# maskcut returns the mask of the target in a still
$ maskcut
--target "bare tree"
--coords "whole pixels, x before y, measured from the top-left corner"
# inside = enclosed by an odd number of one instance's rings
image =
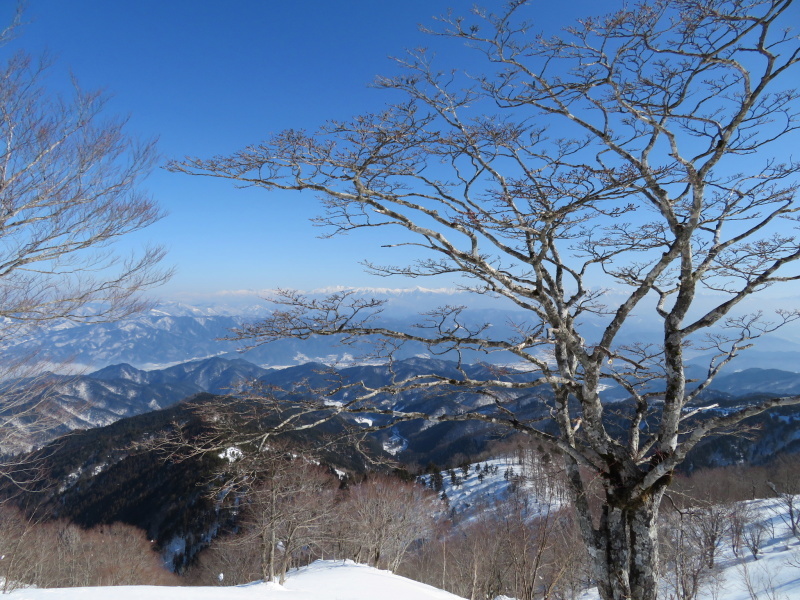
[[[327,521],[333,511],[335,492],[334,479],[323,468],[298,460],[285,462],[279,466],[274,462],[267,479],[254,488],[246,497],[246,510],[243,523],[251,527],[260,544],[262,568],[262,575],[265,580],[283,583],[287,572],[298,552],[305,548],[319,547],[325,537]]]
[[[482,598],[493,598],[502,593],[504,581],[507,579],[510,568],[503,546],[504,540],[497,533],[497,522],[490,513],[484,512],[472,523],[462,531],[448,540],[448,552],[451,558],[448,562],[447,589],[469,600],[478,600]]]
[[[31,540],[35,535],[31,532],[35,526],[33,520],[24,516],[21,512],[4,504],[0,509],[0,593],[6,594],[32,580],[32,572],[35,565],[35,553],[32,548]]]
[[[717,524],[711,520],[711,515],[699,509],[676,510],[668,511],[662,517],[662,528],[660,538],[662,568],[666,585],[671,590],[670,597],[682,600],[692,600],[698,596],[702,589],[713,583],[714,578],[713,565],[713,558],[716,554],[719,542],[717,537],[709,538],[708,526]]]
[[[756,519],[747,526],[743,531],[743,539],[745,546],[749,549],[754,560],[758,560],[763,549],[763,545],[768,541],[768,526],[762,519]]]
[[[771,466],[770,480],[766,483],[779,500],[781,518],[787,525],[792,535],[800,540],[800,470],[794,457],[781,456],[777,458]]]
[[[340,506],[343,520],[347,520],[343,534],[348,543],[350,557],[357,561],[365,562],[376,567],[397,571],[406,553],[414,542],[420,541],[433,533],[435,516],[440,508],[435,495],[416,483],[406,483],[394,477],[373,475],[368,480],[350,488],[346,499]]]
[[[401,58],[402,74],[378,79],[377,85],[405,95],[406,101],[346,122],[330,122],[313,135],[291,129],[227,157],[174,161],[171,170],[275,190],[315,190],[326,209],[318,221],[334,234],[383,227],[388,246],[411,247],[424,257],[406,265],[365,264],[376,274],[414,277],[460,274],[464,289],[508,300],[524,312],[512,337],[495,338],[489,324],[470,325],[462,307],[448,306],[426,313],[416,329],[398,332],[380,324],[381,301],[343,292],[319,300],[291,290],[278,295],[279,307],[267,319],[241,330],[239,337],[255,345],[285,338],[340,335],[345,342],[366,337],[383,341],[386,354],[406,341],[426,344],[433,352],[458,351],[506,352],[542,375],[524,384],[501,375],[484,379],[424,376],[398,380],[382,389],[351,385],[347,399],[318,414],[320,420],[348,411],[382,412],[396,420],[481,420],[506,425],[554,445],[563,455],[583,537],[594,565],[594,578],[604,599],[654,599],[657,586],[656,524],[661,499],[675,469],[702,438],[775,406],[800,402],[798,398],[770,399],[728,414],[703,405],[701,395],[721,369],[759,337],[798,317],[797,310],[745,314],[744,301],[770,286],[800,278],[793,264],[800,256],[796,237],[798,164],[782,145],[796,139],[798,96],[791,88],[800,54],[791,0],[653,0],[580,21],[556,37],[534,34],[535,4],[513,0],[495,12],[477,10],[465,19],[446,15],[432,34],[468,43],[484,61],[483,74],[474,63],[465,77],[458,69],[438,69],[424,49]],[[411,414],[370,404],[382,394],[433,388],[474,389],[493,397],[496,410],[443,415]],[[548,388],[556,436],[516,416],[507,403],[516,391],[539,385]],[[624,387],[632,399],[624,428],[610,429],[600,390],[608,382]],[[660,344],[620,344],[620,332],[634,314],[661,324]],[[684,351],[689,343],[713,353],[706,375],[694,384],[687,380]],[[603,486],[602,513],[594,519],[585,490],[593,480]],[[581,324],[590,315],[604,323],[598,335],[587,333]],[[297,426],[298,415],[289,413],[284,426]]]
[[[266,581],[277,581],[283,584],[287,571],[302,551],[310,555],[326,541],[329,521],[334,510],[337,479],[325,468],[306,457],[297,455],[275,439],[271,448],[256,449],[246,446],[243,451],[233,447],[228,453],[229,465],[221,470],[213,492],[218,501],[223,500],[237,513],[236,526],[239,531],[238,535],[229,536],[217,550],[223,552],[238,545],[245,547],[259,558],[258,563],[261,577]]]
[[[253,550],[252,546],[235,535],[228,535],[215,538],[207,549],[200,553],[196,564],[190,568],[187,574],[191,585],[209,585],[232,586],[245,584],[260,579],[262,572],[260,562],[259,552]]]
[[[736,502],[731,505],[730,532],[731,549],[735,557],[741,559],[743,558],[744,550],[747,546],[747,542],[745,532],[757,521],[758,517],[751,504],[744,502]]]
[[[518,490],[512,493],[498,508],[497,535],[502,538],[507,555],[505,561],[510,567],[510,577],[514,587],[509,586],[515,598],[522,600],[533,600],[536,596],[548,597],[563,574],[561,568],[565,564],[554,564],[555,554],[552,549],[561,541],[560,531],[570,529],[565,524],[567,520],[567,511],[559,509],[552,496],[544,495],[536,498],[536,502],[531,502],[531,496],[524,491]]]
[[[764,565],[759,563],[749,563],[746,561],[741,561],[737,566],[737,570],[741,576],[742,582],[742,586],[751,600],[785,600],[788,596],[779,591],[780,586],[776,581],[775,573]]]
[[[7,348],[42,327],[65,321],[90,322],[121,318],[151,305],[140,293],[164,281],[168,273],[157,268],[164,251],[156,247],[128,256],[115,250],[114,243],[121,237],[149,226],[163,215],[153,201],[140,190],[140,182],[153,166],[156,156],[153,142],[137,142],[125,132],[125,119],[110,119],[103,113],[107,98],[103,93],[81,91],[76,82],[71,98],[58,95],[48,88],[49,58],[35,59],[22,52],[11,54],[7,46],[19,27],[18,20],[0,34],[0,49],[9,56],[0,64],[0,348],[6,349],[1,376],[4,381],[28,381],[31,371],[40,370],[44,355],[11,361]],[[19,394],[0,404],[0,446],[22,428],[35,428],[35,405],[27,394]]]

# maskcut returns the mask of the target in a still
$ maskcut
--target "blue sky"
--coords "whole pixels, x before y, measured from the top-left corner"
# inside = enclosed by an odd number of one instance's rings
[[[386,56],[420,40],[415,25],[447,6],[443,3],[427,1],[389,2],[356,1],[345,5],[322,1],[296,2],[246,1],[223,2],[179,1],[31,0],[23,15],[28,23],[16,44],[34,55],[47,48],[59,59],[52,73],[65,76],[70,70],[85,89],[105,88],[114,96],[109,108],[112,113],[130,115],[129,131],[140,137],[159,137],[159,150],[165,159],[190,154],[204,156],[232,151],[287,127],[314,128],[328,118],[343,118],[384,102],[379,91],[367,89],[367,84],[390,64]],[[176,273],[174,280],[159,292],[163,295],[205,293],[220,290],[367,284],[357,262],[364,250],[352,240],[322,242],[315,237],[321,232],[307,222],[317,212],[313,198],[237,191],[229,183],[194,179],[157,170],[146,185],[170,216],[128,243],[137,244],[145,240],[167,245]],[[4,15],[11,15],[12,2],[4,3]]]
[[[189,155],[206,156],[229,153],[287,127],[313,130],[327,119],[343,119],[361,112],[378,109],[392,98],[368,85],[376,75],[394,72],[388,56],[402,54],[404,48],[433,45],[443,65],[451,52],[465,52],[454,43],[437,47],[438,41],[417,31],[452,6],[456,13],[467,13],[473,2],[454,0],[298,0],[293,2],[266,0],[28,0],[24,15],[27,24],[14,45],[35,55],[47,49],[57,57],[53,85],[64,84],[70,71],[85,89],[104,88],[113,95],[108,112],[130,116],[129,132],[143,138],[158,137],[163,160]],[[313,196],[235,189],[227,182],[155,171],[146,185],[170,216],[125,244],[159,243],[169,248],[168,262],[176,267],[175,279],[159,291],[160,296],[189,298],[229,290],[256,290],[283,287],[310,289],[334,286],[438,287],[452,282],[375,278],[364,273],[358,261],[368,257],[380,262],[398,262],[393,256],[381,256],[369,237],[350,236],[320,241],[320,231],[308,222],[318,211]],[[540,2],[535,13],[540,29],[553,32],[577,18],[616,7],[616,3],[580,1],[566,3]],[[15,2],[0,4],[0,20],[10,21]]]
[[[130,116],[129,132],[143,138],[157,137],[163,159],[194,155],[205,157],[230,152],[289,127],[313,130],[327,119],[343,119],[367,110],[378,110],[390,98],[367,85],[377,76],[395,69],[388,56],[437,41],[418,32],[418,24],[432,24],[432,16],[444,14],[451,5],[458,12],[467,12],[473,3],[453,0],[371,0],[278,2],[270,0],[201,1],[197,0],[29,0],[24,11],[25,27],[13,45],[35,55],[47,49],[56,57],[53,85],[64,84],[70,71],[84,89],[102,88],[114,95],[108,112]],[[290,287],[310,289],[337,285],[411,287],[419,282],[378,278],[365,274],[358,264],[374,247],[359,235],[320,241],[320,231],[308,222],[318,211],[312,195],[270,194],[257,190],[235,190],[230,183],[171,174],[159,169],[151,176],[146,185],[170,216],[126,243],[135,245],[148,241],[166,245],[177,275],[159,294],[188,296],[226,290]],[[542,2],[544,22],[558,23],[554,4]],[[10,21],[15,3],[7,1],[0,8],[0,19]],[[598,5],[579,1],[571,9],[577,11]],[[424,282],[433,287],[448,282]]]

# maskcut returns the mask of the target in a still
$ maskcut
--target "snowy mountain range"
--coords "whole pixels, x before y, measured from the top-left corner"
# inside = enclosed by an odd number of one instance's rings
[[[65,365],[91,371],[113,364],[126,363],[141,369],[159,369],[175,364],[212,357],[243,358],[263,367],[283,367],[312,362],[351,364],[370,349],[364,344],[342,346],[336,336],[303,340],[282,340],[247,350],[242,342],[231,341],[232,330],[265,316],[271,308],[266,302],[234,305],[222,304],[195,306],[179,303],[167,303],[145,314],[119,322],[87,324],[61,323],[28,338],[7,343],[2,352],[9,358],[26,356],[34,352],[53,365]],[[730,366],[730,370],[752,368],[775,368],[788,371],[800,371],[800,343],[773,336],[747,352]],[[495,338],[508,338],[514,334],[512,322],[525,323],[525,314],[509,309],[477,308],[468,312],[471,323],[488,323]],[[421,316],[409,306],[411,298],[403,296],[400,303],[396,294],[381,320],[387,327],[411,331]],[[657,332],[647,320],[633,318],[623,331],[619,343],[655,341]],[[467,362],[507,363],[510,359],[504,354],[467,353],[463,358]],[[398,359],[430,355],[430,350],[422,345],[408,343],[397,352]],[[601,329],[601,322],[588,317],[583,325],[586,338],[592,340]],[[694,359],[699,367],[707,367],[708,358],[698,354]],[[433,299],[425,297],[418,302],[417,310],[431,304]],[[456,358],[445,354],[442,358]],[[444,301],[449,298],[434,298]]]
[[[32,411],[43,416],[37,423],[37,430],[24,446],[3,448],[7,452],[39,445],[70,431],[107,425],[121,419],[168,407],[200,393],[228,394],[244,383],[257,380],[280,393],[309,393],[329,385],[332,374],[343,381],[377,387],[388,384],[393,379],[434,373],[456,379],[462,377],[453,362],[428,358],[411,358],[396,362],[391,369],[385,365],[354,365],[333,370],[320,363],[307,363],[282,369],[266,369],[241,358],[231,359],[214,357],[147,371],[125,363],[111,365],[85,375],[51,375],[34,381],[39,388],[33,393],[20,383],[4,396],[4,402],[13,403],[18,394],[24,399],[13,411]],[[386,450],[407,460],[443,462],[454,453],[472,454],[480,452],[489,439],[502,433],[487,426],[473,422],[406,422],[378,434]],[[748,369],[719,377],[706,394],[724,411],[749,401],[748,397],[779,396],[800,393],[800,374],[776,370]],[[385,408],[434,414],[490,409],[491,402],[479,393],[455,389],[436,393],[416,391],[384,396],[376,400]],[[759,418],[775,420],[759,439],[771,437],[770,448],[754,450],[753,459],[764,452],[773,453],[793,444],[800,426],[800,410],[786,409]],[[548,420],[547,388],[514,391],[511,406],[521,418]],[[480,363],[463,367],[472,379],[493,377],[490,366]],[[504,376],[510,380],[531,381],[537,374],[506,369]],[[604,392],[608,401],[625,402],[622,390],[611,387]],[[749,453],[756,446],[731,439],[727,446],[741,445],[735,452]],[[379,424],[381,417],[371,417],[369,423]],[[721,465],[733,458],[717,458]],[[18,421],[22,433],[27,421]]]
[[[15,382],[0,400],[0,407],[11,406],[6,416],[14,414],[37,415],[36,419],[29,418],[15,421],[20,430],[17,447],[0,448],[4,452],[17,451],[36,446],[75,429],[84,429],[107,425],[123,418],[165,408],[200,392],[227,393],[236,382],[261,377],[267,371],[243,360],[229,360],[214,358],[181,364],[162,370],[144,371],[127,364],[112,365],[87,375],[65,375],[51,374],[25,382]],[[31,435],[25,436],[25,428],[31,425]]]

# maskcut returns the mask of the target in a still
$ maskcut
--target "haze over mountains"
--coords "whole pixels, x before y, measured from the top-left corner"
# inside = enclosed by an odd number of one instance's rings
[[[302,379],[318,377],[322,363],[344,369],[345,378],[380,385],[388,382],[391,374],[374,362],[364,358],[370,349],[364,345],[342,345],[333,337],[304,340],[283,340],[241,352],[243,343],[229,340],[233,329],[264,316],[270,305],[245,297],[245,302],[199,306],[169,302],[145,314],[121,322],[84,325],[60,324],[30,339],[16,341],[3,349],[9,357],[37,351],[55,365],[72,367],[80,375],[51,375],[48,382],[55,384],[56,393],[47,392],[47,402],[41,406],[48,413],[50,425],[37,439],[37,444],[72,430],[102,426],[123,418],[166,407],[198,393],[226,394],[242,381],[258,379],[286,390]],[[736,398],[754,394],[787,395],[800,394],[800,344],[772,335],[738,357],[717,379],[708,392],[718,398]],[[457,295],[421,290],[401,293],[385,289],[380,296],[390,301],[385,320],[388,326],[411,331],[421,318],[419,312],[447,300],[465,299]],[[452,369],[453,354],[432,356],[429,349],[419,344],[406,344],[397,351],[398,369],[409,374]],[[520,311],[480,308],[466,312],[473,323],[489,323],[492,336],[499,338],[513,336],[513,323],[521,323],[524,316]],[[458,403],[476,408],[481,399],[464,394],[432,399],[404,396],[391,400],[396,405],[414,405],[419,411],[455,410]],[[656,332],[645,322],[635,319],[623,334],[621,343],[654,339]],[[463,360],[475,364],[506,364],[510,357],[501,353],[466,352]],[[698,351],[688,370],[696,378],[703,378],[710,358]],[[621,387],[610,385],[601,393],[606,401],[623,401],[629,395]],[[587,319],[583,327],[589,340],[600,331],[601,321]],[[536,403],[520,394],[520,402]],[[408,438],[408,425],[405,432],[395,439]],[[452,435],[460,439],[464,431]],[[517,376],[530,378],[535,374]]]
[[[246,350],[244,343],[230,340],[233,329],[269,314],[270,304],[247,297],[246,302],[197,306],[179,303],[166,303],[147,313],[120,322],[79,325],[64,323],[38,333],[35,337],[7,343],[4,352],[9,356],[20,356],[35,352],[55,365],[73,365],[86,371],[124,362],[140,369],[157,369],[184,362],[217,356],[230,359],[241,358],[264,367],[283,367],[311,362],[350,364],[360,361],[370,350],[364,343],[342,346],[335,337],[279,341]],[[442,304],[456,305],[473,299],[434,291],[412,290],[404,293],[385,291],[375,296],[389,301],[389,309],[380,317],[387,327],[409,331],[422,321],[420,312]],[[773,368],[788,371],[800,371],[800,344],[780,335],[772,335],[760,341],[729,366],[728,371],[756,368]],[[506,339],[514,335],[514,323],[525,323],[526,315],[511,308],[486,308],[479,305],[463,314],[469,324],[488,323],[495,338]],[[647,319],[633,317],[621,333],[618,343],[657,341],[658,332]],[[465,352],[465,362],[509,363],[509,356],[501,353]],[[407,343],[397,351],[398,359],[430,355],[430,350],[422,345]],[[583,326],[584,334],[588,341],[599,335],[603,322],[599,317],[585,316]],[[701,368],[707,367],[709,356],[701,350],[694,350],[693,364]],[[455,359],[454,355],[444,354],[441,358]]]

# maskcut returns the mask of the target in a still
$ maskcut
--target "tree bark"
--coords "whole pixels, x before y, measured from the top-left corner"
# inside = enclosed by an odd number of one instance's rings
[[[658,559],[657,526],[658,510],[665,486],[661,484],[655,489],[651,489],[645,494],[636,498],[630,498],[624,489],[607,488],[605,493],[606,501],[597,527],[591,531],[591,539],[585,540],[590,550],[594,576],[600,596],[605,600],[656,600],[658,580]]]

